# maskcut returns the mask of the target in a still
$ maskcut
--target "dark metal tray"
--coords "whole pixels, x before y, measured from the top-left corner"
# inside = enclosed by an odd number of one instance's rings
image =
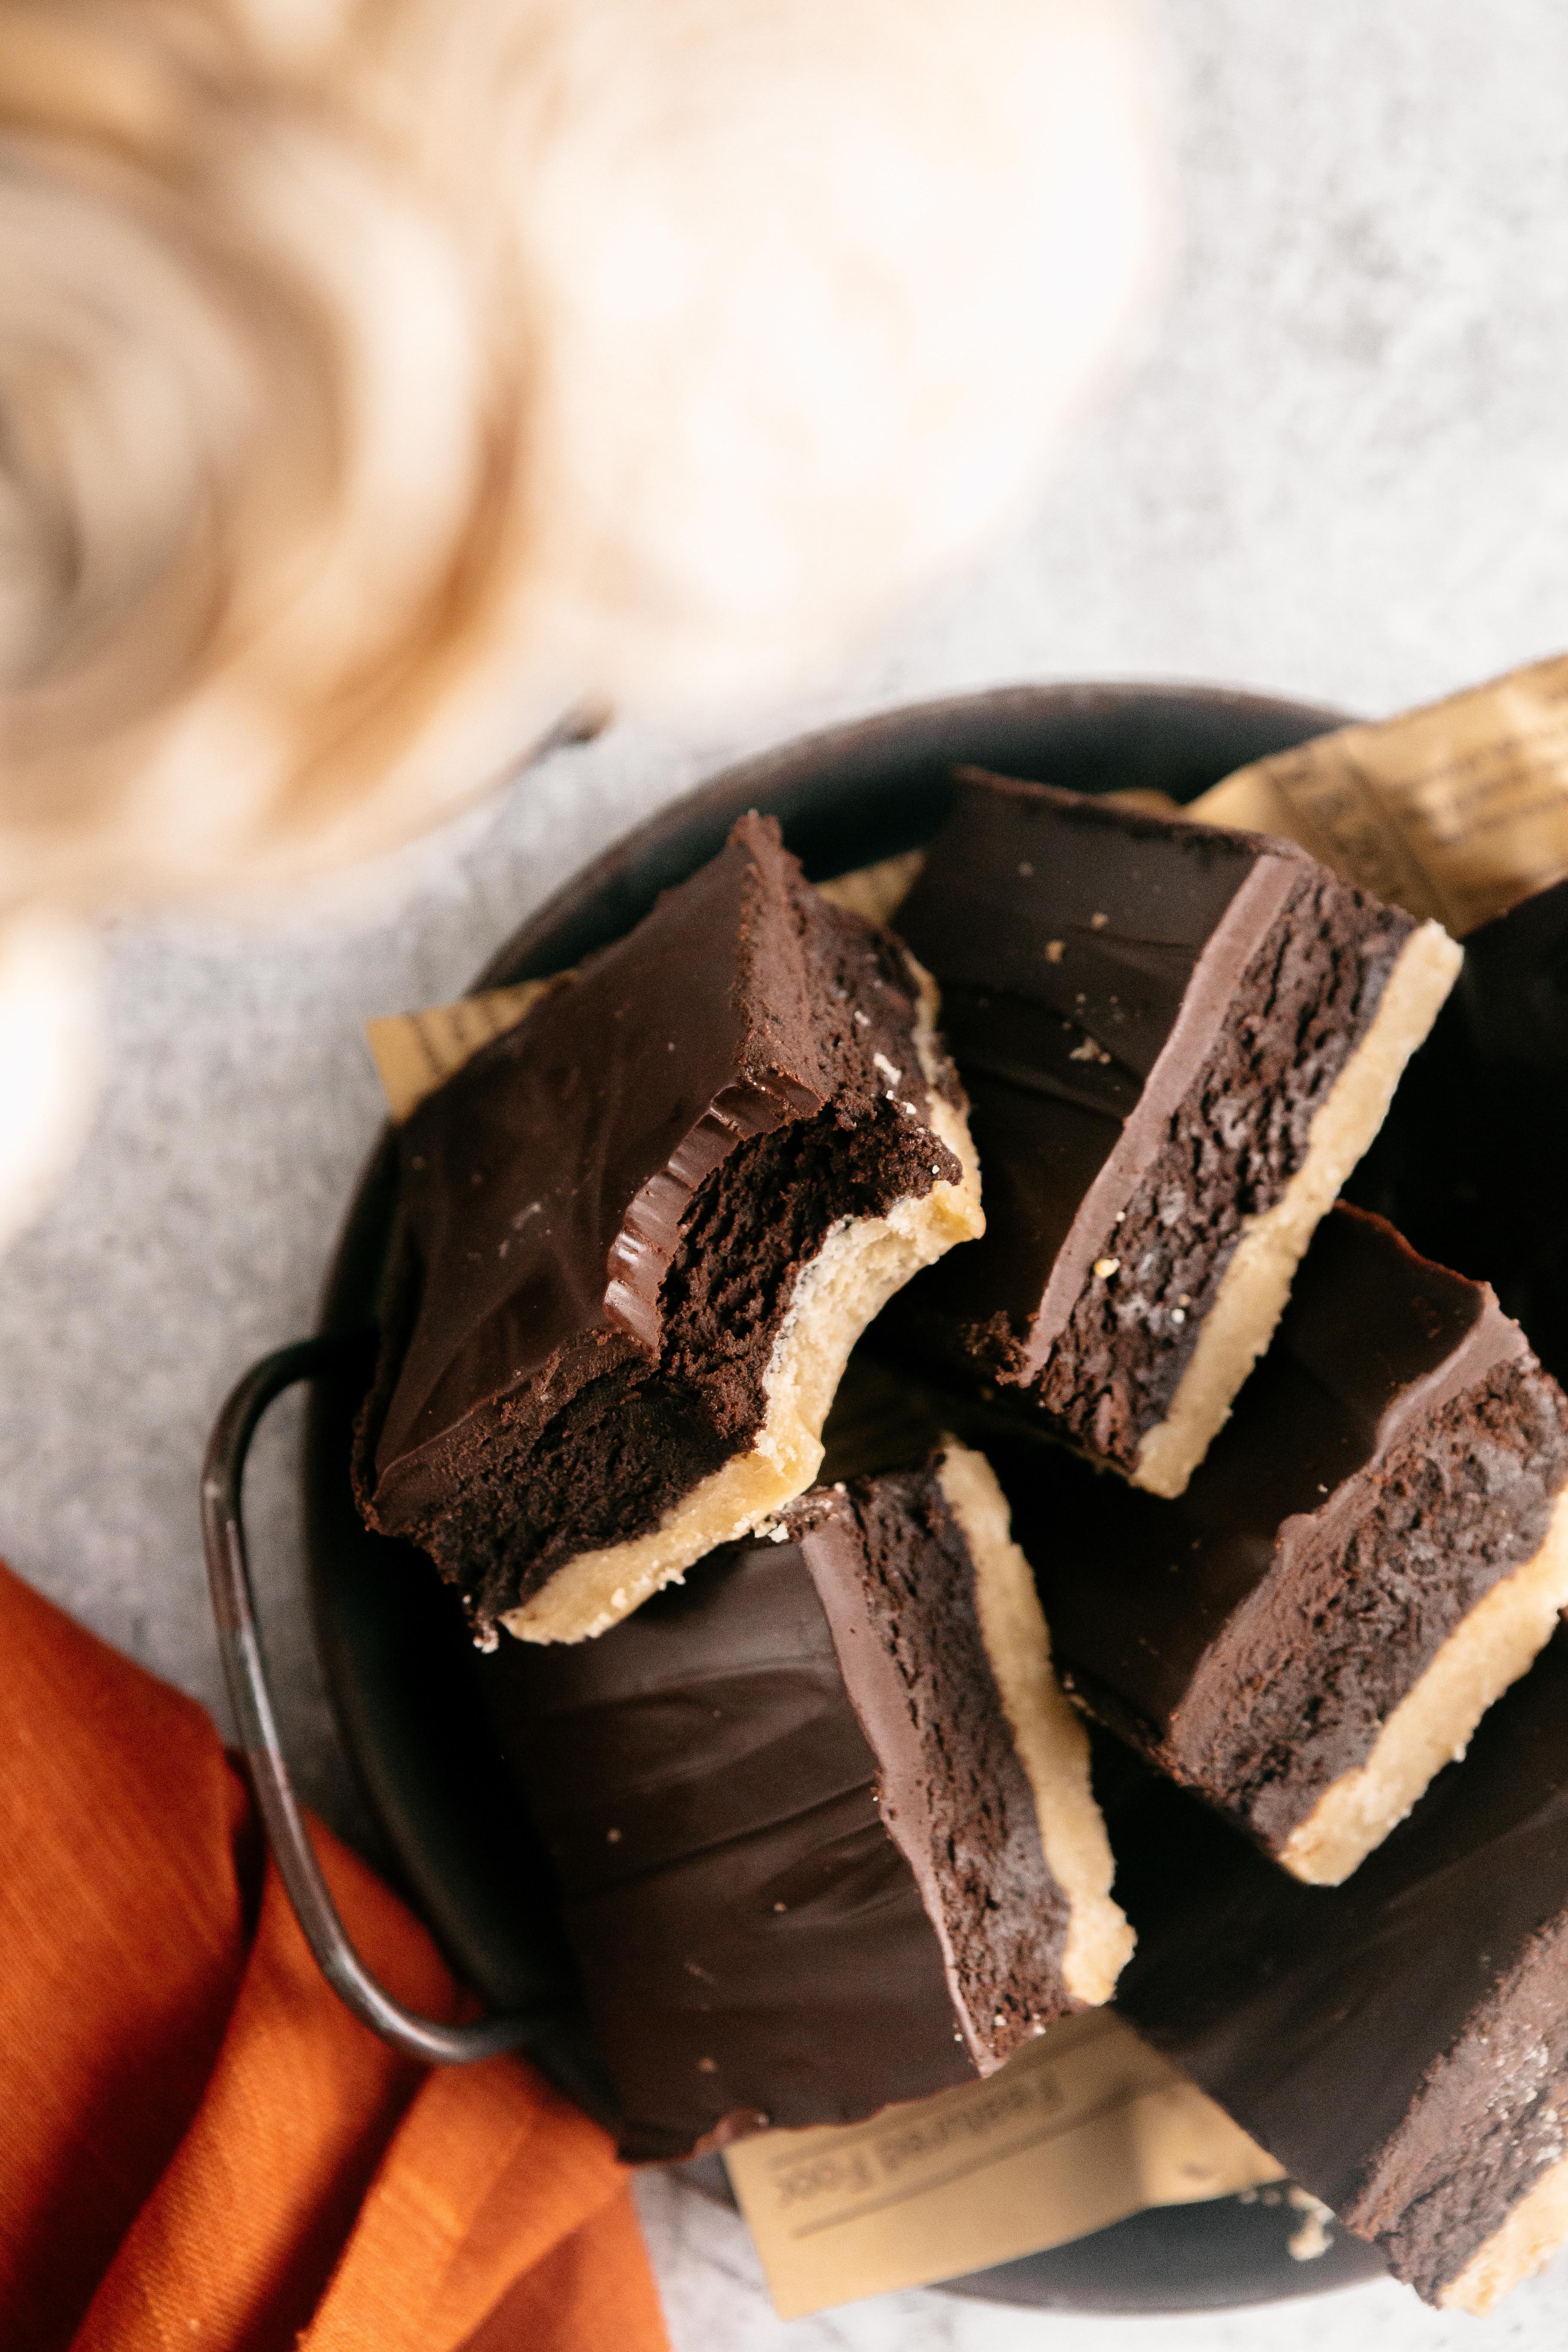
[[[216,1434],[204,1489],[215,1592],[241,1722],[275,1848],[319,1957],[338,1989],[379,2030],[437,2060],[518,2045],[590,2112],[607,2113],[609,2100],[560,1930],[549,1866],[512,1792],[476,1696],[477,1657],[458,1604],[420,1553],[367,1532],[353,1503],[348,1473],[351,1425],[368,1379],[364,1335],[373,1323],[392,1214],[392,1160],[384,1137],[361,1180],[325,1293],[321,1339],[268,1360],[237,1391]],[[714,855],[739,813],[773,812],[810,875],[820,879],[911,848],[930,837],[949,805],[951,768],[967,762],[1089,791],[1152,786],[1184,802],[1239,766],[1341,722],[1335,711],[1213,688],[1106,684],[1014,688],[917,706],[813,736],[733,769],[618,843],[531,918],[477,975],[475,988],[500,986],[563,969],[630,928],[664,889]],[[245,1581],[237,1490],[247,1437],[272,1394],[298,1377],[312,1378],[304,1464],[309,1572],[316,1639],[344,1742],[405,1893],[456,1969],[498,2017],[494,2032],[462,2036],[397,2011],[353,1960],[312,1865],[269,1718]],[[1376,2255],[1342,2234],[1311,2263],[1291,2261],[1286,2242],[1298,2217],[1279,2200],[1257,2196],[1150,2211],[1073,2244],[951,2283],[952,2292],[1009,2304],[1089,2312],[1169,2312],[1264,2302],[1380,2274]],[[687,2168],[692,2187],[724,2195],[722,2169],[714,2159]]]

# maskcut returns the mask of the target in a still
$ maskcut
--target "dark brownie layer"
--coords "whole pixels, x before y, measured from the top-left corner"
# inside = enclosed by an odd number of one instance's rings
[[[1279,1852],[1331,1781],[1367,1760],[1388,1717],[1476,1602],[1541,1549],[1556,1496],[1568,1480],[1568,1403],[1486,1289],[1418,1257],[1382,1221],[1340,1207],[1319,1228],[1273,1345],[1183,1498],[1165,1502],[1127,1488],[1059,1450],[993,1449],[1020,1539],[1032,1560],[1060,1664],[1090,1707],[1149,1758]]]
[[[1568,1923],[1568,1633],[1559,1632],[1530,1674],[1489,1713],[1463,1765],[1446,1769],[1412,1815],[1342,1888],[1300,1886],[1168,1783],[1150,1780],[1110,1806],[1120,1895],[1138,1932],[1138,1949],[1118,1989],[1117,2005],[1300,2180],[1384,2252],[1394,2271],[1430,2301],[1460,2273],[1563,2147],[1560,2118],[1568,2076],[1565,1927]]]
[[[1120,1262],[1116,1276],[1086,1285],[1033,1388],[1040,1405],[1067,1431],[1105,1458],[1131,1467],[1142,1433],[1165,1417],[1247,1219],[1274,1207],[1306,1160],[1311,1123],[1369,1026],[1409,927],[1402,917],[1368,920],[1369,900],[1331,879],[1308,876],[1296,886],[1231,999],[1203,1072],[1165,1119],[1147,1172],[1129,1199],[1108,1244]]]
[[[1366,1471],[1318,1529],[1281,1547],[1285,1574],[1256,1612],[1241,1612],[1211,1652],[1187,1709],[1186,1740],[1195,1780],[1235,1791],[1231,1801],[1264,1844],[1279,1847],[1330,1783],[1367,1759],[1384,1726],[1455,1630],[1487,1593],[1539,1552],[1568,1472],[1568,1402],[1529,1359],[1499,1368]],[[1237,1684],[1265,1648],[1281,1663],[1241,1722],[1234,1701]]]
[[[1061,1986],[1069,1902],[1045,1859],[1035,1801],[998,1695],[977,1612],[974,1563],[933,1469],[926,1466],[860,1480],[795,1507],[789,1523],[801,1533],[845,1664],[847,1687],[879,1760],[883,1812],[940,1923],[966,2038],[982,2069],[988,2071],[1055,2016],[1077,2006]]]
[[[1430,2303],[1458,2273],[1458,2251],[1477,2252],[1500,2230],[1515,2206],[1568,2151],[1562,2096],[1544,2093],[1568,2084],[1568,1916],[1560,1916],[1526,1942],[1505,1979],[1468,2020],[1460,2040],[1432,2063],[1423,2084],[1418,2125],[1394,2137],[1344,2212],[1349,2226],[1395,2252],[1395,2270]]]
[[[1026,1392],[1073,1443],[1131,1471],[1142,1436],[1165,1418],[1246,1221],[1275,1206],[1305,1161],[1310,1124],[1366,1034],[1413,923],[1336,880],[1289,844],[1133,814],[1047,787],[972,777],[899,918],[901,930],[942,986],[946,1030],[972,1102],[971,1122],[985,1176],[986,1237],[916,1280],[887,1321],[933,1356]]]
[[[898,943],[809,891],[771,820],[750,817],[710,866],[665,897],[636,932],[592,959],[417,1108],[400,1137],[402,1239],[377,1382],[359,1433],[355,1477],[372,1524],[424,1544],[464,1591],[481,1627],[538,1590],[563,1562],[656,1528],[673,1504],[755,1439],[764,1412],[763,1380],[803,1267],[840,1219],[874,1216],[963,1173],[928,1122],[931,1108],[914,1040],[918,984]]]

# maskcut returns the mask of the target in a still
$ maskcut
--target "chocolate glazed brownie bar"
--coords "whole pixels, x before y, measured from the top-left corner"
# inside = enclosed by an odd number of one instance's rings
[[[769,819],[751,815],[710,866],[663,898],[637,929],[567,975],[416,1110],[399,1133],[401,1243],[385,1314],[379,1373],[356,1435],[355,1486],[371,1525],[423,1545],[461,1590],[481,1637],[500,1622],[527,1641],[574,1641],[601,1632],[716,1545],[743,1533],[810,1484],[821,1458],[820,1428],[850,1347],[892,1291],[946,1248],[982,1231],[978,1180],[960,1091],[935,1035],[935,991],[897,940],[814,893]]]
[[[1426,1031],[1458,970],[1460,951],[1436,923],[1423,926],[1349,887],[1288,842],[1131,813],[1072,793],[963,772],[957,805],[896,921],[942,989],[946,1033],[967,1089],[986,1185],[987,1238],[911,1289],[889,1328],[1039,1411],[1072,1444],[1167,1496],[1180,1494],[1275,1324],[1310,1234],[1377,1128],[1407,1056]]]
[[[1482,2313],[1552,2256],[1568,2231],[1568,1633],[1560,1629],[1531,1670],[1485,1717],[1466,1760],[1445,1770],[1410,1817],[1343,1888],[1302,1887],[1167,1782],[1153,1781],[1110,1811],[1120,1893],[1138,1934],[1138,1949],[1118,1989],[1117,2006],[1352,2230],[1378,2246],[1395,2273],[1430,2303]]]
[[[1180,1501],[1145,1496],[1054,1447],[995,1454],[1021,1541],[1033,1562],[1061,1669],[1089,1709],[1154,1763],[1244,1827],[1287,1871],[1319,1885],[1342,1882],[1405,1813],[1441,1766],[1462,1752],[1483,1713],[1532,1662],[1568,1600],[1568,1402],[1487,1289],[1420,1258],[1383,1222],[1341,1205],[1320,1226],[1269,1352]]]
[[[1007,1538],[1005,1507],[984,1461],[952,1447],[941,1460],[804,1497],[770,1539],[727,1547],[598,1643],[557,1650],[507,1645],[481,1669],[508,1753],[556,1864],[592,2017],[624,2109],[622,2152],[637,2159],[670,2158],[760,2127],[848,2121],[988,2072],[1054,2016],[1108,1998],[1130,1942],[1110,1890],[1110,1853],[1089,1786],[1087,1738],[1056,1685],[1028,1568]]]

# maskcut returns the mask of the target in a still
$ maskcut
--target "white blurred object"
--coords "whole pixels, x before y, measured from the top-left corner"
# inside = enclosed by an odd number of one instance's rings
[[[1114,0],[793,0],[724,8],[721,36],[709,0],[582,0],[555,63],[558,94],[519,74],[498,77],[504,143],[530,162],[514,193],[521,267],[551,328],[537,381],[539,533],[523,606],[594,687],[667,699],[769,688],[841,657],[846,642],[1005,529],[1031,502],[1148,288],[1161,215],[1139,20]],[[569,135],[547,135],[550,99]]]
[[[1163,246],[1163,184],[1142,26],[1132,0],[390,0],[379,8],[205,0],[10,0],[0,57],[0,899],[123,903],[266,889],[415,833],[484,787],[569,703],[686,706],[796,685],[1022,513],[1141,307]]]
[[[84,1140],[98,1092],[101,1060],[98,952],[86,926],[39,912],[28,912],[0,925],[0,1251],[39,1213]]]

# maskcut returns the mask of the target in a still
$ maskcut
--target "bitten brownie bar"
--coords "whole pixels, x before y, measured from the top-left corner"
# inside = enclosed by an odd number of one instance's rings
[[[1483,1713],[1532,1662],[1568,1600],[1568,1402],[1487,1289],[1420,1258],[1382,1221],[1341,1205],[1319,1227],[1271,1349],[1181,1500],[1145,1496],[1054,1447],[996,1454],[1019,1538],[1034,1564],[1059,1665],[1089,1709],[1154,1763],[1230,1816],[1295,1876],[1337,1885],[1407,1811],[1438,1769],[1463,1750]]]
[[[1120,1894],[1138,1932],[1138,1950],[1118,1990],[1117,2007],[1352,2231],[1376,2244],[1395,2273],[1431,2303],[1482,2313],[1552,2255],[1568,2229],[1568,1633],[1559,1630],[1532,1669],[1487,1716],[1464,1762],[1443,1772],[1415,1811],[1343,1888],[1301,1887],[1168,1783],[1154,1781],[1123,1805],[1110,1797]]]
[[[718,1543],[742,1534],[810,1484],[821,1458],[820,1427],[849,1350],[866,1323],[916,1269],[984,1226],[962,1096],[934,1034],[935,991],[896,940],[812,891],[769,817],[741,819],[719,857],[661,900],[630,935],[590,958],[416,1108],[398,1135],[401,1234],[377,1375],[356,1439],[356,1490],[372,1526],[423,1545],[462,1591],[482,1638],[500,1622],[527,1641],[570,1641],[602,1632]]]
[[[1089,796],[963,772],[957,805],[896,921],[943,991],[944,1027],[965,1084],[986,1187],[987,1237],[901,1299],[892,1328],[930,1351],[1028,1401],[1072,1444],[1163,1495],[1179,1495],[1272,1330],[1311,1232],[1378,1127],[1406,1057],[1426,1031],[1458,970],[1460,951],[1436,923],[1421,926],[1343,883],[1289,843],[1108,807]]]
[[[791,1508],[776,1536],[726,1548],[597,1643],[552,1651],[508,1644],[481,1669],[505,1746],[556,1865],[592,2019],[624,2109],[623,2152],[640,2160],[671,2158],[760,2128],[848,2121],[989,2072],[1055,2016],[1108,1998],[1130,1945],[1123,1916],[1110,1897],[1110,1853],[1089,1785],[1087,1735],[1055,1683],[1029,1569],[1007,1537],[1005,1507],[983,1459],[956,1447],[922,1466],[814,1492]]]

